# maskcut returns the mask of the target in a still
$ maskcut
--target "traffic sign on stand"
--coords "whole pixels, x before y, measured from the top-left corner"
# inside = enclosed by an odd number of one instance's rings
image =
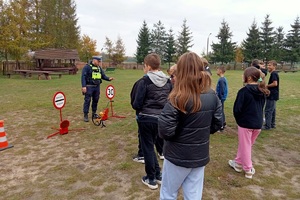
[[[113,85],[108,85],[106,89],[106,97],[110,100],[112,100],[114,98],[115,94],[115,89]]]
[[[116,93],[114,86],[112,85],[108,85],[106,89],[106,97],[110,100],[109,103],[110,101],[111,113],[111,117],[122,118],[126,118],[123,116],[118,116],[114,115],[113,110],[112,102],[114,102],[113,99],[115,95],[115,91]]]
[[[52,137],[58,134],[59,134],[63,135],[68,133],[70,130],[68,128],[70,124],[71,123],[67,120],[62,120],[62,108],[65,106],[66,102],[66,98],[63,92],[56,92],[53,97],[53,104],[55,108],[60,110],[60,128],[56,130],[58,130],[58,132],[56,132],[48,136],[47,139]],[[82,130],[84,129],[79,129]]]
[[[55,93],[55,94],[53,98],[53,104],[56,109],[61,109],[65,106],[66,102],[66,98],[63,92],[59,92]]]

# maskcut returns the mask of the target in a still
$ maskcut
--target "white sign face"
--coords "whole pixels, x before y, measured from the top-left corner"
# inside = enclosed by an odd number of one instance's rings
[[[112,85],[108,85],[106,89],[106,94],[107,98],[111,100],[112,99],[113,99],[115,94],[115,90],[113,86]]]
[[[58,92],[54,95],[53,99],[53,103],[56,109],[61,109],[65,106],[66,100],[64,93],[60,92]]]

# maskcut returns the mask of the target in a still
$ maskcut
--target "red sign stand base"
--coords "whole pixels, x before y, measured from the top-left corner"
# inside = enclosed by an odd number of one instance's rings
[[[124,116],[120,116],[114,115],[113,110],[112,102],[115,102],[112,100],[110,100],[111,113],[111,117],[120,118],[127,118]]]

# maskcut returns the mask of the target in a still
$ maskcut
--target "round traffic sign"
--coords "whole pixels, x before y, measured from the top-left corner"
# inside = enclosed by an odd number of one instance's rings
[[[115,89],[113,85],[108,85],[106,89],[106,97],[111,100],[114,98],[115,93]]]
[[[63,92],[59,92],[55,93],[55,94],[53,98],[53,104],[56,109],[61,109],[65,106],[66,100],[66,98]]]

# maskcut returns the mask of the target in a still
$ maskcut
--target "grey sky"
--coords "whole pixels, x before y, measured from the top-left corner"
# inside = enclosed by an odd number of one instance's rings
[[[227,22],[233,35],[232,41],[239,44],[246,38],[246,34],[254,20],[260,28],[265,18],[266,14],[270,14],[270,20],[273,22],[272,27],[277,28],[280,26],[284,26],[284,32],[287,33],[291,28],[290,24],[293,24],[297,16],[300,16],[300,0],[288,0],[282,1],[266,0],[209,0],[207,1],[197,0],[118,0],[75,0],[77,7],[77,15],[81,29],[81,35],[85,34],[97,41],[97,50],[100,51],[104,44],[106,36],[115,43],[119,35],[122,39],[126,49],[126,55],[133,56],[136,51],[136,41],[143,22],[145,20],[150,30],[160,20],[163,24],[166,30],[173,29],[176,39],[182,28],[183,20],[187,19],[187,25],[190,29],[192,33],[194,46],[191,50],[199,54],[206,51],[208,34],[212,33],[209,38],[209,44],[218,42],[216,36],[218,33],[223,19]]]

